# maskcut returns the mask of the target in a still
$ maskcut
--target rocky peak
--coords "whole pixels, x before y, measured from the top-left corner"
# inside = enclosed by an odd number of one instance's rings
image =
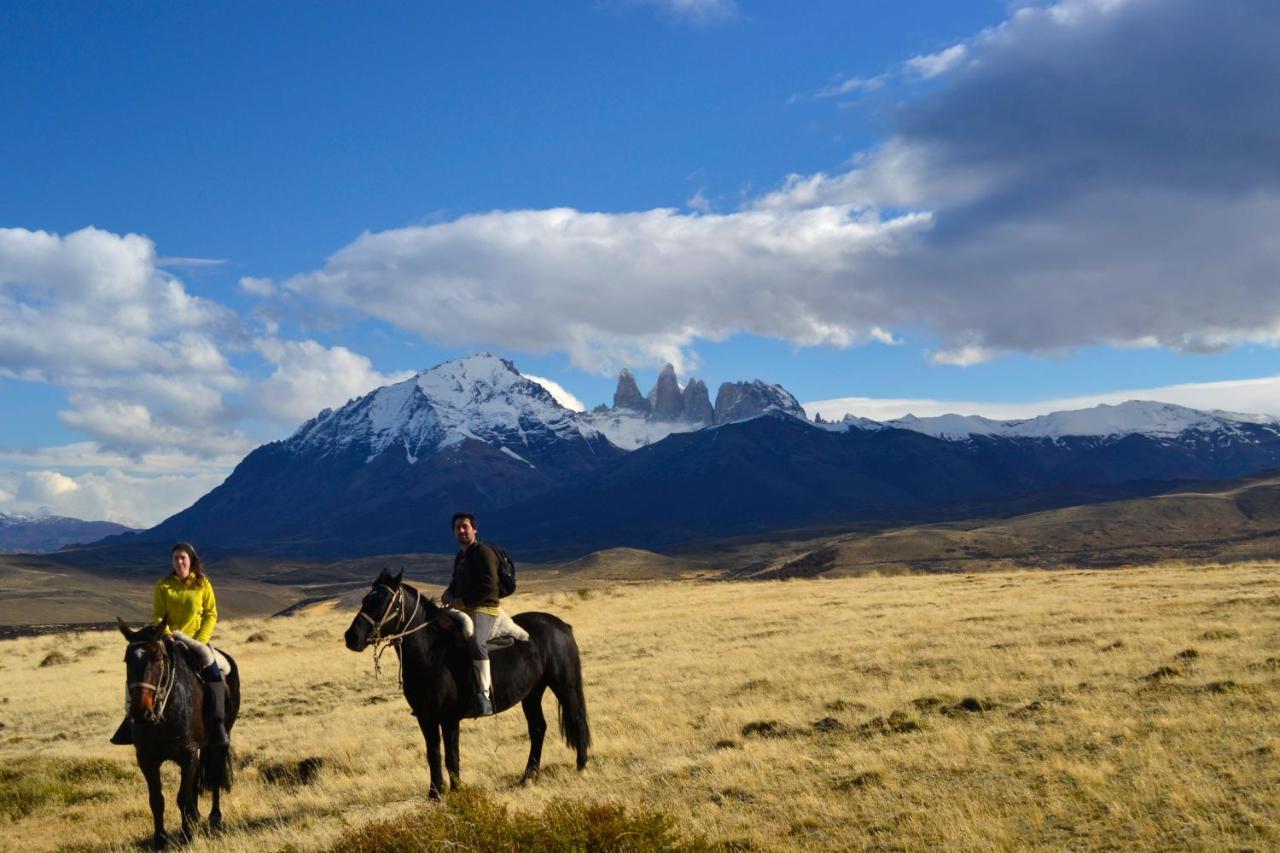
[[[723,383],[718,392],[714,408],[714,423],[719,424],[750,419],[771,410],[782,412],[802,419],[806,417],[803,409],[795,398],[781,386],[754,380],[750,382]]]
[[[714,420],[714,411],[709,398],[709,393],[705,383],[697,379],[690,379],[684,390],[683,397],[683,416],[685,420],[695,424],[710,425]]]
[[[664,421],[674,421],[682,419],[684,412],[684,398],[678,383],[674,367],[668,362],[659,375],[653,394],[653,405],[652,414],[654,419]]]
[[[649,400],[640,393],[634,377],[628,369],[624,368],[619,375],[617,387],[613,400],[613,408],[618,409],[625,409],[642,413],[648,415],[652,410]]]

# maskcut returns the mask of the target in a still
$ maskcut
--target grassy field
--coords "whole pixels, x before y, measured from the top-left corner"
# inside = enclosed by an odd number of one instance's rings
[[[526,828],[550,824],[571,803],[666,818],[680,838],[736,849],[1239,849],[1280,848],[1280,729],[1280,575],[1272,564],[1172,566],[1117,571],[1023,572],[724,583],[674,581],[537,592],[510,598],[511,608],[554,611],[573,624],[583,652],[595,746],[587,772],[575,774],[570,750],[548,738],[542,779],[532,788],[514,788],[527,752],[520,711],[463,724],[462,772],[470,791],[445,806],[427,802],[424,744],[391,675],[375,681],[370,656],[346,652],[340,638],[353,613],[324,605],[290,618],[223,621],[217,637],[242,663],[246,710],[234,733],[241,764],[236,787],[223,803],[230,831],[217,839],[197,839],[191,850],[371,849],[371,827],[437,827],[493,808]],[[123,640],[115,633],[87,633],[0,642],[0,846],[16,850],[134,849],[151,834],[145,787],[128,751],[104,742],[120,717]],[[166,790],[171,804],[177,781],[170,770]]]

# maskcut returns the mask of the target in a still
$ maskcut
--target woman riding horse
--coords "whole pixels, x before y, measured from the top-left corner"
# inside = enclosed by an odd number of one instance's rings
[[[178,542],[171,550],[171,573],[156,583],[153,595],[152,622],[162,626],[198,660],[205,686],[209,727],[209,745],[225,746],[230,743],[225,723],[226,711],[226,685],[214,652],[209,645],[218,616],[214,591],[194,548],[190,543]],[[131,720],[128,711],[126,695],[126,717],[110,740],[111,744],[126,745],[134,743]]]

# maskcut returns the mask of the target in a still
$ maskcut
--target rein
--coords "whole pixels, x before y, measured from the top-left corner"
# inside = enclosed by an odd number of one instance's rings
[[[148,714],[153,722],[158,722],[162,719],[169,700],[176,677],[177,668],[170,660],[169,652],[161,641],[161,674],[157,684],[146,682],[136,682],[128,683],[127,689],[131,690],[135,687],[150,689],[155,697],[152,710]],[[148,645],[156,641],[138,641],[129,643],[129,647]]]
[[[398,684],[403,688],[403,656],[401,650],[401,642],[403,638],[427,627],[430,623],[426,621],[416,627],[410,627],[418,612],[421,601],[421,594],[416,592],[413,610],[407,619],[404,618],[405,606],[404,586],[398,587],[394,590],[383,584],[375,584],[375,588],[381,587],[391,593],[391,597],[380,619],[376,623],[362,608],[357,615],[373,625],[374,634],[372,642],[374,651],[375,676],[381,678],[380,658],[387,648],[392,646],[396,647],[398,662]],[[399,621],[399,632],[384,636],[381,632],[382,628],[394,619]]]

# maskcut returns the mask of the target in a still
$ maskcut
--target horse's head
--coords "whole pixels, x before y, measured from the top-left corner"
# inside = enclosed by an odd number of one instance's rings
[[[466,639],[461,625],[456,618],[459,614],[441,607],[433,600],[402,583],[403,571],[395,575],[384,569],[363,599],[360,608],[344,636],[347,648],[358,653],[382,638],[389,638],[407,631],[417,635],[430,646],[441,637],[450,642],[465,643]]]
[[[118,617],[117,621],[119,629],[128,642],[124,658],[126,666],[126,679],[129,702],[129,715],[132,719],[153,721],[158,718],[162,710],[163,697],[172,674],[172,663],[165,647],[165,633],[162,624],[151,625],[135,631]]]
[[[402,609],[404,593],[402,586],[403,570],[393,576],[385,567],[362,600],[359,610],[344,635],[347,648],[356,652],[363,651],[372,640],[384,633],[383,629],[399,615]]]

